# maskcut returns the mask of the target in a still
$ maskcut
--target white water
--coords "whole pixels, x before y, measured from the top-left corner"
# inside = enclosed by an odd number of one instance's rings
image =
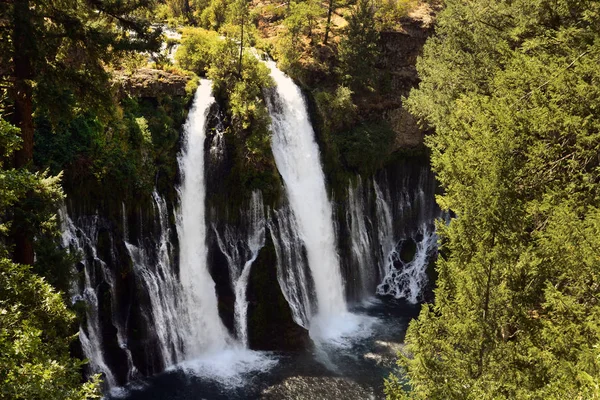
[[[423,225],[419,232],[423,237],[416,245],[416,251],[413,259],[409,262],[402,262],[397,251],[392,252],[388,257],[388,262],[386,265],[386,273],[381,283],[377,288],[377,294],[390,295],[396,298],[403,298],[411,303],[416,304],[427,281],[426,269],[429,261],[432,255],[437,249],[437,235],[427,225]],[[402,269],[398,269],[395,265],[401,265]]]
[[[309,317],[311,337],[317,341],[337,342],[347,336],[353,336],[358,329],[364,328],[358,316],[348,313],[336,244],[332,207],[327,195],[324,174],[321,165],[319,151],[301,91],[292,80],[277,68],[273,61],[267,63],[276,84],[275,93],[266,99],[272,121],[272,148],[276,165],[283,179],[288,201],[297,225],[299,235],[304,245],[316,297],[317,313]],[[303,279],[302,273],[295,273],[295,277]],[[302,282],[302,286],[306,287],[307,283]],[[305,311],[310,308],[304,305]]]
[[[373,181],[376,199],[376,210],[378,233],[378,237],[380,245],[379,262],[378,262],[381,281],[376,290],[377,294],[403,298],[414,304],[419,301],[427,281],[426,270],[429,262],[437,251],[437,237],[432,222],[436,215],[428,215],[425,205],[426,203],[423,174],[422,172],[416,192],[410,193],[405,192],[408,188],[408,183],[404,187],[396,204],[391,204],[391,198],[389,194],[389,186],[386,182],[385,188],[381,189],[377,183]],[[401,261],[400,252],[402,241],[409,239],[402,236],[398,237],[395,233],[393,225],[394,218],[406,220],[415,208],[418,212],[415,219],[419,222],[418,232],[412,233],[412,237],[420,237],[416,244],[416,251],[412,260],[407,262]]]
[[[117,385],[117,380],[106,362],[102,337],[102,333],[99,316],[100,305],[97,291],[102,281],[113,283],[112,273],[104,261],[98,257],[96,247],[98,236],[98,216],[93,216],[90,221],[82,221],[83,229],[77,228],[67,213],[65,206],[59,210],[62,232],[62,245],[67,251],[87,255],[81,260],[83,276],[82,286],[76,283],[72,289],[72,302],[82,301],[86,303],[86,314],[85,323],[80,326],[79,337],[83,352],[88,360],[91,373],[101,373],[106,384],[109,388]],[[124,329],[118,321],[115,307],[112,306],[112,323],[116,327],[119,344],[124,347],[123,333]],[[128,375],[132,376],[135,372],[131,363]],[[114,288],[111,284],[111,300],[115,299]],[[127,350],[128,363],[131,359],[131,354]]]
[[[373,226],[368,216],[366,208],[364,190],[361,178],[362,177],[358,176],[356,187],[350,183],[348,189],[348,202],[346,212],[346,218],[348,223],[350,234],[353,266],[358,269],[359,275],[358,294],[361,299],[365,299],[373,295],[377,280],[376,259],[376,255],[373,249],[373,245],[372,234]]]
[[[235,385],[241,383],[243,374],[256,370],[265,370],[277,363],[263,354],[250,351],[232,338],[223,324],[218,311],[218,302],[215,285],[208,268],[207,251],[207,225],[205,203],[206,192],[205,181],[204,148],[207,114],[213,102],[211,81],[202,80],[196,94],[184,128],[184,145],[179,160],[182,182],[179,192],[180,208],[177,217],[177,231],[179,239],[180,282],[181,286],[180,333],[182,338],[184,362],[177,365],[193,373],[215,379],[226,385]],[[256,257],[262,238],[259,228],[259,233],[249,246],[256,254],[245,265],[237,281],[239,297],[245,299],[245,291],[250,266]],[[238,313],[246,313],[247,305],[239,304]],[[256,214],[256,225],[265,217]],[[241,323],[240,330],[246,331],[245,322]],[[258,196],[253,199],[257,205],[259,201]]]
[[[208,351],[216,351],[226,349],[230,337],[219,316],[215,284],[208,269],[207,258],[204,169],[204,146],[207,114],[213,102],[211,81],[202,80],[195,95],[193,104],[184,127],[184,145],[179,160],[182,182],[179,192],[180,208],[177,217],[177,229],[179,241],[181,295],[184,305],[182,309],[184,321],[181,327],[185,358],[198,357]]]
[[[259,252],[265,245],[266,222],[261,191],[254,191],[251,196],[248,211],[241,211],[242,222],[249,227],[246,235],[230,225],[226,225],[221,234],[216,225],[212,225],[216,235],[219,248],[226,258],[228,263],[232,287],[235,295],[234,314],[234,321],[236,336],[244,348],[248,348],[247,316],[248,302],[246,296],[248,281],[252,265],[258,256]]]
[[[283,294],[290,307],[294,321],[307,330],[310,326],[310,319],[314,312],[316,305],[314,301],[314,285],[306,264],[306,259],[304,251],[304,245],[300,237],[296,220],[288,205],[274,211],[268,222],[269,229],[276,253],[277,263],[277,278]]]
[[[150,302],[150,314],[147,318],[151,324],[156,335],[162,362],[165,367],[172,365],[183,359],[182,348],[182,340],[180,334],[183,328],[178,317],[180,307],[177,294],[181,292],[181,287],[174,270],[172,248],[170,236],[169,217],[166,201],[155,191],[153,195],[155,216],[158,220],[159,236],[156,247],[148,249],[141,243],[137,245],[129,243],[125,236],[125,245],[133,263],[133,269],[136,276],[142,284],[148,295]],[[127,222],[125,216],[125,208],[123,208],[124,216],[124,232],[127,232]]]

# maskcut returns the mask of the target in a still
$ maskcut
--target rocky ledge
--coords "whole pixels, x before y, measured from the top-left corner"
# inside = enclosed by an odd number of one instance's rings
[[[163,95],[174,96],[186,96],[186,85],[191,78],[188,76],[151,68],[141,68],[132,72],[128,71],[115,71],[113,79],[118,86],[120,95],[127,95],[135,97],[158,97]]]

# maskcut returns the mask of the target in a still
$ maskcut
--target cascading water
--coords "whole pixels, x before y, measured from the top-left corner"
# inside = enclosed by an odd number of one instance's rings
[[[346,213],[346,218],[350,234],[351,256],[353,263],[353,267],[358,270],[358,285],[357,289],[359,298],[363,299],[373,296],[378,277],[377,270],[372,267],[377,264],[376,254],[373,248],[373,240],[371,236],[373,229],[373,225],[368,216],[368,210],[365,203],[369,199],[365,194],[365,189],[359,175],[356,186],[350,183],[348,189],[348,201]]]
[[[415,304],[419,301],[423,289],[427,281],[426,269],[432,256],[437,250],[437,236],[433,230],[425,223],[416,235],[421,239],[416,244],[415,255],[411,261],[403,262],[397,250],[392,251],[388,256],[385,264],[386,272],[381,284],[377,288],[377,293],[383,295],[390,295],[396,298],[404,298],[409,302]]]
[[[184,128],[184,141],[183,150],[179,160],[182,182],[179,189],[180,207],[177,217],[177,229],[179,241],[181,295],[184,315],[179,316],[185,320],[181,327],[185,359],[197,357],[207,352],[225,350],[230,337],[220,318],[214,282],[208,269],[207,258],[204,170],[204,145],[207,113],[213,102],[211,81],[202,80],[196,94]]]
[[[171,230],[169,226],[169,216],[166,202],[156,191],[153,192],[154,210],[155,214],[158,219],[159,235],[158,243],[149,250],[142,243],[135,245],[128,242],[126,217],[124,219],[125,245],[133,263],[133,269],[136,276],[143,285],[150,300],[150,320],[157,338],[157,342],[163,367],[168,367],[183,359],[182,348],[183,346],[178,316],[180,306],[177,294],[181,292],[181,286],[174,271],[171,237]]]
[[[84,255],[81,261],[83,280],[72,288],[72,302],[85,301],[86,318],[84,323],[80,326],[79,337],[83,352],[89,361],[89,368],[91,373],[101,373],[106,384],[110,388],[118,385],[118,380],[109,366],[106,357],[100,318],[100,306],[99,297],[101,284],[106,283],[110,292],[112,325],[116,328],[118,345],[124,350],[127,358],[127,379],[137,376],[137,371],[132,361],[131,353],[127,347],[126,340],[126,327],[116,307],[115,277],[105,261],[99,258],[97,251],[99,220],[97,214],[90,218],[85,218],[78,222],[78,228],[67,214],[66,206],[59,211],[59,216],[62,226],[62,246],[72,252]]]
[[[301,326],[308,329],[310,325],[310,317],[314,314],[315,304],[312,300],[314,296],[314,284],[308,270],[304,247],[294,215],[291,211],[288,205],[274,211],[268,223],[277,258],[277,278],[283,294],[291,308],[293,320]]]
[[[324,173],[321,166],[319,150],[301,91],[290,78],[277,68],[274,62],[269,61],[270,74],[276,84],[275,92],[266,98],[272,122],[272,149],[277,167],[283,179],[288,201],[294,216],[299,235],[304,245],[316,296],[316,315],[309,316],[311,336],[319,341],[335,342],[361,326],[359,319],[347,312],[347,308],[343,280],[341,275],[339,258],[336,249],[336,238],[332,207],[327,195]],[[302,306],[291,306],[306,311],[311,309],[310,305],[306,304]],[[302,273],[298,271],[287,275],[302,278]],[[288,293],[287,298],[301,299]]]
[[[182,153],[179,159],[182,182],[179,192],[180,207],[177,217],[177,229],[179,240],[179,269],[181,289],[180,295],[182,306],[179,312],[180,324],[178,328],[182,337],[184,362],[182,368],[203,376],[214,378],[226,384],[233,385],[242,383],[241,374],[254,370],[263,370],[269,368],[277,362],[257,353],[247,350],[244,345],[235,342],[224,325],[219,315],[216,288],[208,267],[207,226],[205,203],[206,192],[205,181],[204,149],[207,114],[215,99],[211,95],[212,83],[203,79],[196,93],[193,105],[184,127],[185,139]],[[238,313],[246,313],[245,291],[251,264],[255,260],[264,238],[264,231],[258,230],[257,237],[251,239],[249,246],[254,254],[245,264],[235,284],[240,301]],[[253,223],[264,225],[264,218],[259,215],[262,202],[258,194],[254,197],[255,213]],[[241,323],[240,329],[246,332],[245,321]]]
[[[179,239],[179,269],[176,264],[168,209],[165,199],[153,192],[153,232],[146,232],[141,223],[144,216],[141,209],[136,219],[140,233],[135,242],[130,241],[126,206],[122,205],[122,238],[115,234],[111,222],[96,215],[79,217],[75,223],[70,219],[65,208],[61,212],[63,235],[62,241],[65,248],[83,255],[81,282],[74,282],[73,301],[86,301],[86,318],[80,329],[80,339],[85,356],[90,360],[89,373],[101,373],[108,388],[117,387],[139,376],[128,343],[129,302],[117,295],[124,285],[115,271],[122,262],[116,253],[116,240],[132,261],[132,269],[141,301],[135,304],[145,310],[141,313],[144,335],[141,352],[148,352],[146,371],[152,373],[180,365],[185,369],[230,384],[242,383],[242,373],[269,368],[277,362],[258,353],[247,350],[246,291],[250,269],[265,241],[265,217],[261,193],[253,193],[247,217],[251,228],[247,242],[248,255],[233,283],[238,299],[235,312],[241,344],[232,339],[219,316],[214,282],[208,270],[207,259],[204,170],[206,117],[213,100],[210,81],[201,81],[184,128],[184,148],[179,158],[182,180],[179,190],[180,207],[176,216],[176,226]],[[105,329],[106,320],[101,318],[105,289],[109,291],[111,324],[115,329],[117,345],[123,356],[115,355],[115,349],[107,350],[106,335],[114,329]],[[99,228],[108,236],[108,252],[104,241],[103,247],[106,261],[97,255]],[[123,373],[125,361],[128,369]]]
[[[411,303],[417,303],[420,299],[427,282],[426,270],[429,263],[435,256],[437,251],[437,238],[433,221],[440,216],[439,211],[431,200],[435,186],[427,169],[420,169],[416,183],[409,171],[395,188],[395,195],[391,196],[389,183],[384,173],[379,182],[374,178],[372,182],[372,192],[364,188],[359,177],[356,186],[349,184],[347,211],[346,218],[350,234],[353,262],[358,270],[358,280],[363,290],[361,298],[365,299],[376,293],[405,299]],[[406,260],[402,258],[402,249],[410,244],[414,245],[413,256]],[[373,196],[375,200],[374,219],[369,219],[369,200]],[[404,253],[412,253],[409,249]]]
[[[261,191],[253,191],[251,198],[248,211],[242,213],[242,220],[249,226],[247,235],[226,224],[221,234],[217,226],[213,223],[213,229],[216,235],[219,248],[226,257],[230,273],[232,288],[235,294],[234,315],[234,320],[236,335],[244,347],[248,348],[247,315],[248,303],[246,294],[251,267],[265,243],[266,222]]]

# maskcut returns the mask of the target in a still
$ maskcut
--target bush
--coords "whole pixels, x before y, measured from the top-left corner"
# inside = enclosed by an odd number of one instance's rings
[[[214,48],[220,45],[222,41],[217,33],[213,31],[209,31],[199,28],[186,28],[183,32],[182,41],[175,55],[175,59],[178,65],[185,69],[192,71],[199,75],[204,75],[208,69],[211,60],[211,56],[214,52]]]
[[[327,90],[319,89],[313,93],[317,108],[320,116],[327,131],[332,132],[336,132],[344,129],[348,129],[353,123],[355,119],[356,107],[352,100],[352,92],[348,87],[340,86],[333,92]]]
[[[377,29],[380,31],[387,31],[397,29],[399,26],[399,20],[407,15],[410,10],[417,6],[417,0],[377,0],[375,4],[375,18]]]
[[[348,131],[333,135],[334,141],[336,142],[346,166],[359,172],[367,174],[373,172],[379,168],[384,164],[391,152],[395,136],[394,132],[389,124],[383,120],[373,121],[368,121],[360,124]]]

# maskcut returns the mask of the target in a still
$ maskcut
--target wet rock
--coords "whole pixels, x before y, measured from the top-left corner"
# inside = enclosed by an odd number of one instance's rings
[[[303,376],[287,378],[282,382],[269,388],[264,390],[260,398],[267,400],[277,400],[281,399],[292,400],[319,400],[342,399],[375,399],[375,395],[371,388],[367,388],[347,378],[331,377],[316,377]]]

